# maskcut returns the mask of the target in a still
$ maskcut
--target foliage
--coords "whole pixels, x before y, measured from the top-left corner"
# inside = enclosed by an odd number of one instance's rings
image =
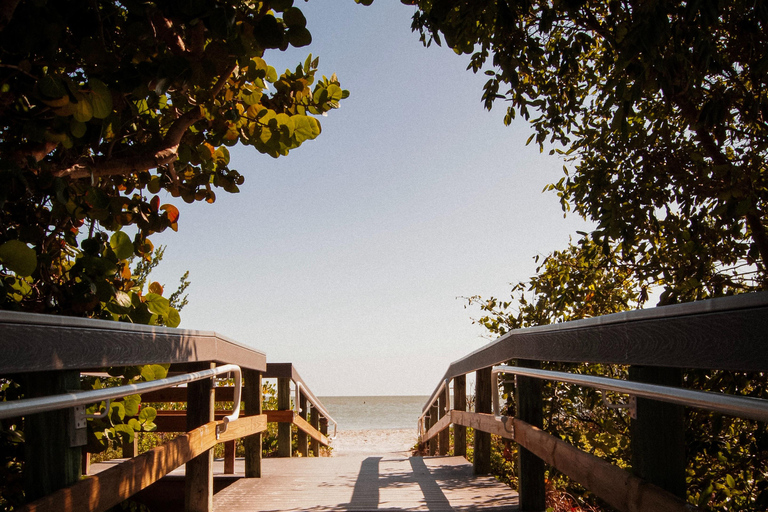
[[[701,0],[664,2],[618,1],[483,0],[465,3],[454,0],[404,0],[419,7],[412,22],[425,44],[444,42],[458,53],[471,54],[470,69],[489,75],[482,96],[487,109],[500,99],[507,103],[506,124],[519,115],[531,123],[533,140],[543,149],[548,144],[572,163],[566,177],[550,187],[559,193],[564,207],[598,223],[590,238],[608,253],[618,248],[621,260],[635,267],[637,280],[662,283],[662,303],[681,302],[764,287],[768,281],[768,237],[766,233],[766,209],[768,198],[768,63],[764,51],[768,43],[768,6],[764,2]]]
[[[310,55],[302,65],[280,74],[263,59],[267,50],[307,45],[311,40],[303,14],[290,0],[246,2],[218,0],[147,2],[105,0],[97,2],[81,0],[73,2],[12,2],[0,15],[0,282],[0,308],[173,325],[177,321],[168,299],[152,291],[145,295],[135,293],[128,262],[133,257],[150,258],[154,249],[148,237],[167,228],[178,229],[179,211],[173,204],[161,204],[162,191],[187,202],[215,202],[216,189],[237,193],[245,178],[230,166],[229,145],[243,144],[276,158],[320,135],[321,127],[315,116],[336,108],[349,93],[341,89],[336,76],[316,78],[318,60]]]

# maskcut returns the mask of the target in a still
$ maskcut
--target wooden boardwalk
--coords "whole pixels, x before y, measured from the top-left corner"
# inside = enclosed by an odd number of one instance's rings
[[[463,457],[409,457],[398,454],[378,455],[364,453],[320,458],[264,459],[262,479],[240,479],[214,495],[214,509],[221,512],[357,511],[489,511],[498,512],[517,511],[517,495],[507,486],[488,476],[475,477],[472,473],[472,467]]]

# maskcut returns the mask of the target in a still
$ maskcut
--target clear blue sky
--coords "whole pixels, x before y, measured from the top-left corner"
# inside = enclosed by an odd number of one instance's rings
[[[296,1],[305,14],[314,40],[310,47],[264,56],[279,71],[303,62],[309,52],[319,57],[322,74],[336,73],[351,96],[326,117],[321,118],[323,134],[278,161],[247,148],[234,148],[232,165],[247,177],[239,195],[218,191],[216,204],[179,204],[181,215],[179,231],[153,236],[154,245],[167,244],[166,257],[154,276],[171,289],[185,269],[191,271],[190,303],[182,312],[182,328],[212,330],[266,352],[271,362],[293,362],[316,395],[430,394],[449,363],[489,341],[470,319],[480,315],[458,297],[474,295],[508,297],[510,282],[526,279],[534,272],[533,257],[566,246],[569,236],[585,226],[575,215],[564,219],[556,196],[541,189],[562,176],[562,161],[524,143],[532,131],[524,121],[503,127],[503,103],[487,113],[479,100],[486,77],[466,71],[468,58],[439,47],[424,48],[410,28],[413,8],[391,0],[378,0],[368,8],[347,0]]]

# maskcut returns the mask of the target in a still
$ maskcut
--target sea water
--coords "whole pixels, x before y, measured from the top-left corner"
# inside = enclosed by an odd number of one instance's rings
[[[424,406],[428,400],[429,396],[330,396],[328,397],[318,397],[332,418],[337,421],[340,430],[400,429],[416,428],[418,419]]]

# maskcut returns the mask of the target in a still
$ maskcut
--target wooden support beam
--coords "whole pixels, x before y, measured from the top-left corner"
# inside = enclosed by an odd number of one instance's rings
[[[81,475],[82,453],[81,446],[71,447],[70,433],[74,427],[74,414],[72,408],[56,411],[27,415],[24,420],[25,451],[24,482],[25,494],[28,500],[34,500],[77,482]],[[27,398],[34,398],[61,394],[80,389],[80,376],[77,370],[40,372],[27,374],[24,380],[25,394]]]
[[[492,367],[488,367],[476,371],[475,408],[475,412],[480,413],[492,413],[492,388],[491,384],[492,372]],[[491,438],[489,433],[476,430],[474,433],[474,473],[477,475],[488,474],[491,470]]]
[[[185,473],[185,512],[213,512],[213,450],[210,449],[187,462]],[[204,379],[187,384],[187,431],[191,431],[214,420],[214,396],[213,379]],[[214,364],[210,363],[208,368],[214,368]]]
[[[220,439],[216,440],[216,425],[222,422],[211,422],[155,448],[97,474],[81,480],[73,485],[24,506],[17,512],[51,512],[64,510],[68,512],[102,512],[111,508],[147,487],[186,462],[208,452],[216,443],[228,441],[266,430],[267,426],[266,415],[244,417],[229,423],[227,430],[220,435]]]
[[[450,406],[450,400],[449,395],[450,391],[448,386],[446,385],[443,391],[438,398],[438,419],[445,417]],[[450,448],[450,435],[449,427],[447,424],[446,427],[442,429],[438,437],[439,455],[448,455]]]
[[[428,430],[431,430],[438,422],[438,405],[437,400],[430,405],[429,413]],[[427,454],[431,456],[436,454],[438,449],[438,437],[434,436],[429,439],[428,451]]]
[[[312,428],[319,431],[320,419],[320,413],[317,408],[313,407],[311,411],[310,420],[310,424]],[[319,446],[319,442],[315,438],[311,438],[310,443],[310,449],[315,457],[320,457]]]
[[[303,457],[308,457],[308,438],[306,432],[300,429],[297,433],[297,447],[299,455]],[[305,393],[300,393],[299,408],[300,409],[299,416],[306,421],[308,417],[308,412],[307,399]]]
[[[520,508],[521,512],[538,512],[546,509],[545,468],[543,461],[524,447],[518,446],[518,467]],[[542,380],[517,375],[516,379],[515,394],[516,417],[530,425],[539,429],[543,428]],[[517,366],[527,368],[541,368],[540,362],[521,359],[517,361]]]
[[[223,442],[225,451],[224,456],[224,474],[228,474],[230,475],[235,473],[236,444],[236,440],[232,440],[224,443]]]
[[[641,398],[637,398],[636,419],[631,420],[630,430],[631,434],[632,464],[634,474],[664,489],[681,498],[686,497],[685,411],[683,406]],[[629,370],[629,380],[653,384],[677,387],[683,387],[683,373],[681,369],[671,368],[631,366]]]
[[[291,423],[280,423],[278,426],[278,457],[292,457],[292,446]],[[290,390],[291,379],[282,377],[277,379],[277,407],[279,411],[286,411],[291,409],[291,388]]]
[[[270,423],[292,424],[297,426],[298,430],[303,431],[311,438],[316,439],[321,445],[328,446],[330,443],[326,435],[327,433],[327,420],[324,418],[321,419],[321,430],[320,432],[312,428],[312,426],[292,410],[284,411],[274,411],[268,410],[263,412]],[[325,425],[322,424],[323,419],[326,421]],[[323,427],[326,433],[321,432]]]
[[[454,410],[459,411],[466,411],[467,402],[466,399],[466,375],[461,375],[453,379],[454,385]],[[454,424],[453,430],[454,434],[454,455],[466,457],[466,426]]]
[[[262,414],[263,406],[262,373],[258,371],[243,369],[243,388],[244,414],[247,416],[257,416]],[[245,454],[245,478],[261,478],[262,474],[262,433],[257,433],[243,438]]]
[[[141,395],[143,403],[151,403],[158,402],[162,403],[177,402],[186,402],[187,396],[185,387],[172,387],[145,393]],[[215,388],[215,402],[232,402],[234,399],[234,386],[222,386]],[[242,372],[256,371],[242,368]]]
[[[121,449],[123,458],[130,458],[134,457],[138,455],[138,433],[135,433],[132,441],[122,443]]]

